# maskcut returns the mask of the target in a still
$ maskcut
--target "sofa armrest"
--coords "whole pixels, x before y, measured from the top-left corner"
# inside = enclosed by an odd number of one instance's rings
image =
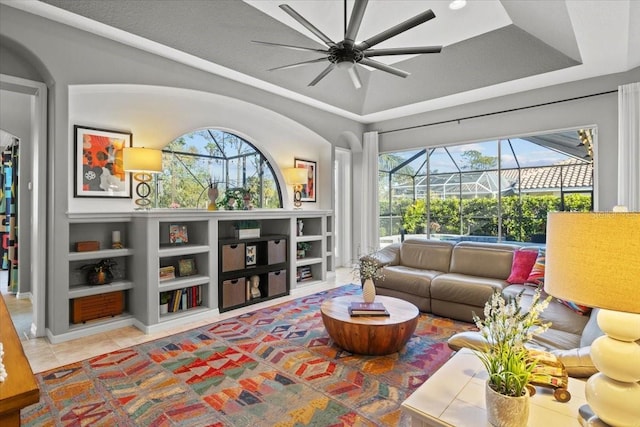
[[[482,335],[478,332],[468,331],[457,333],[448,339],[448,345],[452,350],[457,351],[463,348],[467,348],[473,350],[483,352],[489,348],[488,343]]]
[[[555,355],[564,366],[569,376],[576,378],[583,378],[588,377],[598,372],[593,363],[590,354],[590,346],[565,350],[554,350],[549,353]],[[452,350],[457,351],[463,348],[467,348],[478,351],[485,351],[488,347],[487,342],[479,332],[468,331],[458,333],[449,338],[448,345]]]
[[[379,250],[374,253],[362,256],[359,260],[367,259],[373,259],[380,268],[387,265],[398,265],[400,262],[400,243],[395,243]]]
[[[590,355],[590,346],[589,346],[565,350],[555,350],[550,352],[554,355],[562,362],[566,369],[569,376],[577,378],[582,378],[589,377],[598,372],[597,368],[594,365]]]

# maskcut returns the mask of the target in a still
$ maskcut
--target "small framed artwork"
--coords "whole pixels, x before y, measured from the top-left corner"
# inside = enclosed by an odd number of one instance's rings
[[[175,245],[179,245],[188,243],[188,233],[187,226],[183,224],[169,224],[169,242]]]
[[[317,175],[317,166],[316,162],[312,161],[305,160],[299,159],[294,159],[294,168],[303,168],[307,169],[307,182],[302,185],[302,189],[301,202],[316,202],[317,190],[316,191]]]
[[[180,277],[189,276],[197,274],[196,264],[194,258],[183,258],[178,261],[178,274]]]
[[[247,245],[246,248],[246,259],[245,257],[246,263],[245,261],[246,266],[251,266],[256,265],[257,260],[256,259],[257,249],[255,245]]]
[[[132,146],[132,133],[93,128],[74,125],[74,141],[75,145],[74,156],[74,197],[96,197],[119,198],[131,198],[132,188],[130,173],[125,172],[123,164],[123,149]]]

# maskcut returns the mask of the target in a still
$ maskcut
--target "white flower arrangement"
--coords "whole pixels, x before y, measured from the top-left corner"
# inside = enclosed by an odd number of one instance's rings
[[[360,258],[360,261],[354,266],[353,271],[353,275],[355,279],[359,279],[363,281],[368,279],[377,280],[384,280],[384,276],[382,272],[382,267],[375,258],[375,253],[373,253]]]
[[[524,345],[536,334],[546,331],[551,323],[542,323],[539,319],[540,315],[549,304],[551,297],[541,300],[541,291],[538,287],[533,297],[530,309],[524,313],[520,304],[522,292],[515,298],[506,301],[498,290],[485,305],[484,313],[485,319],[480,319],[474,312],[473,319],[483,337],[487,340],[489,347],[485,352],[476,352],[489,373],[489,386],[498,393],[508,396],[518,397],[525,394],[526,387],[536,363],[530,356]]]

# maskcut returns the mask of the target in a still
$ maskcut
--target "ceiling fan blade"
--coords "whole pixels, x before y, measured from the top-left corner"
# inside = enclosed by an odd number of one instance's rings
[[[428,10],[409,19],[374,36],[358,44],[356,48],[360,50],[364,50],[369,48],[384,41],[423,23],[431,19],[435,18],[435,15],[431,9]]]
[[[404,71],[377,61],[366,58],[361,59],[358,64],[366,65],[379,70],[383,71],[405,78],[411,74]]]
[[[363,52],[364,57],[386,56],[389,55],[406,55],[421,54],[436,53],[440,53],[442,49],[442,46],[429,46],[427,47],[409,47],[399,48],[377,49],[368,49]]]
[[[304,65],[327,61],[327,58],[316,58],[318,59],[309,60],[292,64],[287,65],[269,69],[268,71],[280,70],[285,69],[292,68]]]
[[[359,75],[356,68],[355,63],[354,66],[348,69],[348,72],[353,84],[356,89],[361,89],[362,85]]]
[[[261,41],[252,40],[253,43],[256,43],[269,46],[282,47],[296,50],[309,51],[319,52],[324,53],[328,53],[328,51],[326,50],[314,48],[309,48],[307,47],[290,45],[277,43]]]
[[[318,29],[312,24],[299,14],[292,8],[285,4],[283,4],[278,6],[298,22],[306,28],[315,35],[326,44],[331,47],[337,45],[332,40]]]
[[[364,13],[368,4],[368,0],[355,0],[355,2],[349,22],[348,26],[345,32],[344,40],[345,44],[353,46],[358,32],[363,19]]]
[[[323,70],[315,79],[308,84],[308,86],[314,86],[328,74],[337,66],[333,63],[330,63],[328,67]]]

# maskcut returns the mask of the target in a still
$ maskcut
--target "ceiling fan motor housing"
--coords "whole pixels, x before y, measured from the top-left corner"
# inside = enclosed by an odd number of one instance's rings
[[[346,46],[341,42],[336,45],[329,48],[328,55],[328,60],[332,63],[337,64],[343,62],[354,63],[358,63],[365,57],[362,51],[358,49],[352,47]]]

